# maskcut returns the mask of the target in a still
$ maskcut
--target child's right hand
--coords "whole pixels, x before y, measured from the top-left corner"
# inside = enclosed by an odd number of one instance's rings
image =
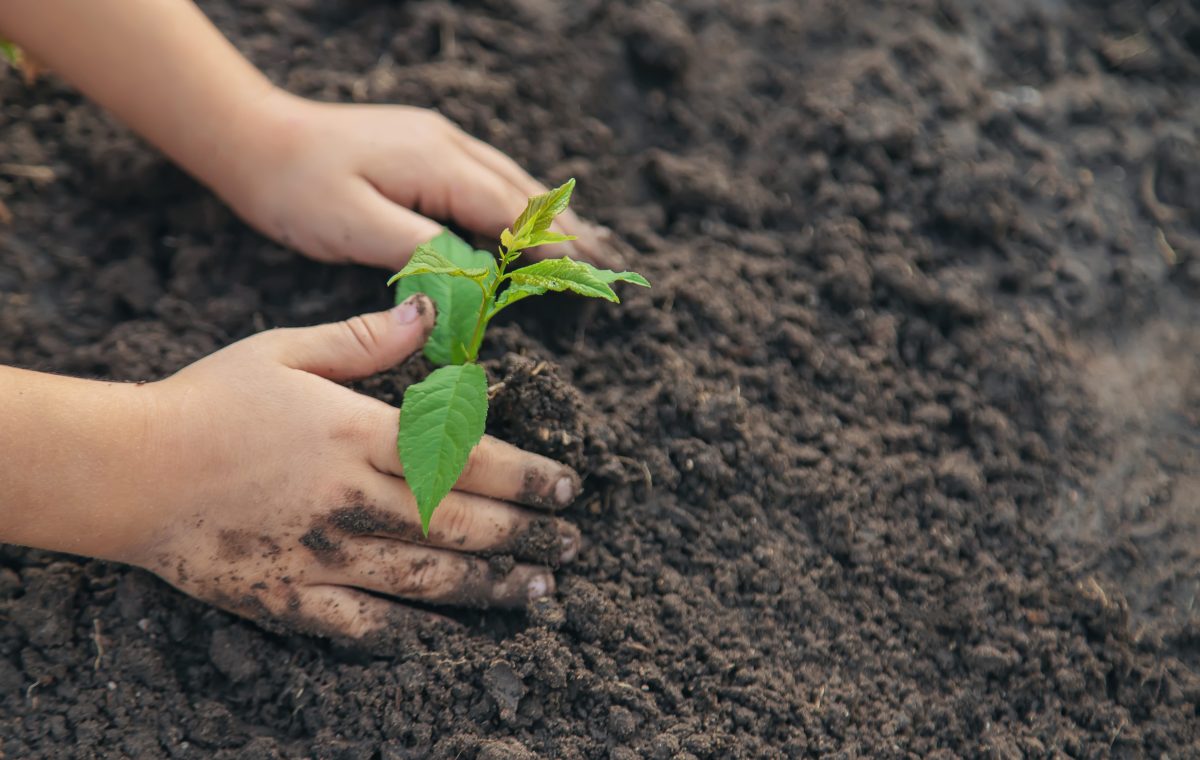
[[[478,552],[506,552],[529,543],[553,544],[557,562],[572,560],[579,547],[579,533],[571,524],[516,505],[552,510],[567,506],[579,493],[579,477],[565,466],[487,436],[474,451],[462,480],[434,515],[428,540],[422,539],[418,514],[395,451],[399,410],[336,384],[393,366],[422,346],[435,320],[433,303],[416,295],[394,309],[319,327],[275,330],[253,336],[201,360],[168,379],[148,385],[147,426],[140,459],[137,509],[109,557],[146,567],[189,594],[269,626],[321,634],[359,637],[411,621],[414,612],[400,605],[403,599],[435,604],[517,607],[555,590],[550,568],[522,563],[499,575]]]

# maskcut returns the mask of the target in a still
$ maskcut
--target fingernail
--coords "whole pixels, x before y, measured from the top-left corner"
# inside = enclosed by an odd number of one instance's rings
[[[571,561],[577,556],[580,545],[579,537],[572,531],[560,535],[561,552],[560,557],[560,563],[566,563]]]
[[[410,324],[419,318],[422,314],[424,310],[423,297],[419,294],[414,294],[392,309],[393,317],[398,324],[405,325]]]
[[[577,478],[570,475],[565,475],[557,481],[554,490],[554,496],[556,503],[560,506],[564,507],[573,502],[578,492],[579,486]]]
[[[544,597],[550,592],[551,586],[551,582],[549,576],[542,574],[537,574],[530,579],[527,585],[527,596],[528,600],[533,600]]]

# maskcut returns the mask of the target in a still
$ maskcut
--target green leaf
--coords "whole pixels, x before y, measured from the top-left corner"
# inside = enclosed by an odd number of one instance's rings
[[[406,388],[401,410],[398,449],[406,480],[416,499],[424,533],[428,536],[430,520],[435,510],[451,490],[465,467],[469,454],[484,434],[488,402],[488,386],[485,371],[477,363],[440,367],[422,381]]]
[[[576,240],[578,236],[564,234],[551,231],[543,231],[532,234],[526,241],[522,249],[532,248],[538,246]]]
[[[418,292],[427,294],[437,305],[437,318],[435,326],[425,346],[424,353],[436,365],[461,364],[467,360],[467,347],[471,340],[483,297],[480,287],[472,280],[440,274],[421,274],[402,278],[396,288],[396,304]],[[488,287],[497,275],[494,257],[486,252],[475,250],[468,244],[446,229],[427,244],[436,253],[464,271],[486,268],[489,274],[482,282]]]
[[[576,181],[572,178],[561,186],[545,193],[530,198],[525,209],[513,224],[512,230],[518,248],[527,247],[536,234],[547,231],[555,218],[567,209]]]
[[[498,295],[493,310],[493,314],[514,303],[527,297],[531,296],[544,294],[547,290],[546,288],[527,285],[521,285],[511,284]]]
[[[593,272],[599,279],[610,285],[615,282],[625,282],[647,288],[651,287],[649,281],[644,277],[638,273],[629,271],[615,272],[611,270],[603,269],[594,269]]]
[[[587,263],[564,258],[545,260],[516,271],[509,275],[510,286],[497,297],[494,313],[527,296],[543,294],[548,291],[571,291],[585,296],[602,298],[614,302],[620,302],[610,285],[615,282],[627,282],[645,287],[651,287],[646,279],[635,272],[616,272],[598,269]]]
[[[443,255],[430,243],[424,243],[417,247],[405,267],[390,278],[387,285],[391,285],[404,278],[418,275],[433,274],[462,277],[481,282],[486,279],[490,271],[489,267],[476,267],[464,268]]]

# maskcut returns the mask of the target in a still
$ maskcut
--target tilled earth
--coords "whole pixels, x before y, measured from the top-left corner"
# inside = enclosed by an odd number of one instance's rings
[[[492,432],[576,464],[587,474],[585,498],[573,510],[588,543],[578,563],[561,571],[559,598],[526,614],[464,613],[465,628],[404,651],[371,653],[269,632],[184,597],[143,571],[15,548],[0,548],[0,756],[11,758],[630,758],[1200,756],[1200,16],[1193,2],[693,0],[674,2],[211,0],[200,4],[281,85],[319,99],[431,105],[552,182],[576,176],[580,209],[623,235],[655,288],[628,294],[622,306],[530,305],[498,328],[487,349],[493,380],[505,380]],[[48,167],[30,178],[0,166],[0,196],[13,218],[0,235],[0,363],[125,381],[156,379],[225,344],[272,325],[318,323],[387,304],[380,272],[311,264],[252,233],[203,190],[54,78],[27,89],[12,75],[0,81],[0,163]],[[392,402],[420,362],[359,386]]]

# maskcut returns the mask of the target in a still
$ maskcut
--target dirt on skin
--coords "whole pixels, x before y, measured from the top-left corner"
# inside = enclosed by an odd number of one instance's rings
[[[1084,757],[1200,757],[1200,335],[1200,13],[1190,1],[821,2],[804,0],[370,2],[355,0],[228,3],[200,4],[277,83],[317,99],[430,104],[551,182],[577,177],[579,208],[628,240],[654,290],[625,289],[623,305],[524,304],[486,343],[492,382],[500,384],[492,432],[580,467],[586,494],[572,510],[586,541],[578,562],[559,572],[559,595],[527,613],[464,612],[463,625],[375,653],[301,636],[278,636],[179,594],[143,571],[14,548],[0,549],[0,754],[9,758],[453,758]],[[0,163],[49,167],[53,182],[0,166],[0,195],[14,219],[0,237],[0,361],[38,369],[128,380],[155,379],[257,329],[337,319],[387,303],[381,272],[311,264],[246,230],[215,199],[53,78],[28,90],[12,75],[0,83]],[[390,402],[426,368],[419,361],[360,386]]]

